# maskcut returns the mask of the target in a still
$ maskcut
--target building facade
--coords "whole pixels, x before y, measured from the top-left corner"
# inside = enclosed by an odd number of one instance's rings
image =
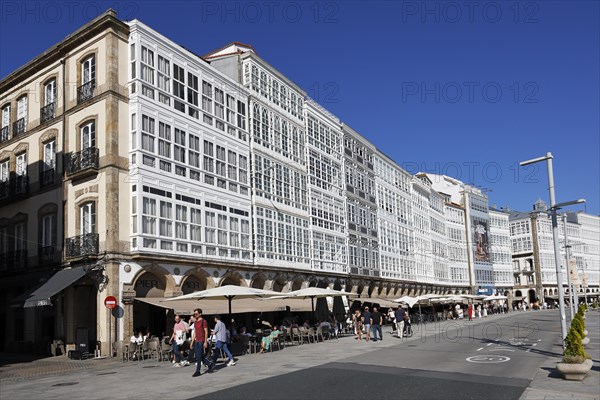
[[[515,283],[513,287],[515,301],[523,301],[529,303],[537,301],[552,303],[558,299],[558,293],[552,231],[551,215],[545,202],[539,200],[534,204],[532,212],[510,211],[510,235],[512,246],[512,258]],[[567,249],[570,258],[576,261],[578,277],[576,288],[579,297],[597,298],[600,286],[598,252],[600,241],[599,217],[580,212],[564,214],[558,218],[558,229],[563,288],[563,292],[568,300],[569,292],[567,270]]]
[[[505,292],[514,287],[536,286],[535,295],[543,292],[553,279],[553,258],[548,258],[547,213],[527,214],[522,230],[510,217],[511,249],[508,245],[509,226],[507,213],[489,208],[485,192],[449,177],[426,174],[410,175],[360,134],[310,98],[303,89],[259,56],[252,46],[236,42],[200,57],[136,20],[124,23],[109,10],[0,82],[0,283],[2,290],[0,342],[5,348],[43,351],[52,340],[96,343],[106,355],[112,338],[127,338],[142,326],[157,334],[163,333],[171,316],[160,299],[229,284],[286,292],[308,286],[333,287],[369,297],[393,299],[406,295]],[[583,213],[567,217],[569,245],[580,269],[586,272],[590,293],[598,292],[598,218]],[[108,295],[118,297],[118,309],[109,313],[102,303]],[[513,272],[520,260],[531,265],[531,272]]]
[[[0,81],[0,102],[2,110],[2,139],[0,143],[1,190],[0,229],[2,316],[0,345],[15,351],[44,351],[55,337],[73,344],[80,326],[90,327],[85,333],[91,343],[108,341],[108,329],[96,330],[96,325],[107,326],[110,317],[100,299],[108,295],[119,295],[118,259],[129,250],[128,208],[129,192],[125,184],[128,174],[127,117],[128,103],[127,80],[127,45],[129,27],[110,12],[99,17]],[[65,287],[53,298],[32,296],[32,292],[51,277]]]

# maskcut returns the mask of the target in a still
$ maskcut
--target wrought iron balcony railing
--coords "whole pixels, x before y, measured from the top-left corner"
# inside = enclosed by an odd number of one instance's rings
[[[12,176],[7,180],[0,182],[0,199],[8,199],[15,196],[18,196],[27,194],[29,189],[28,185],[29,181],[28,176],[24,175],[18,175],[16,176]]]
[[[26,175],[19,175],[14,178],[14,195],[18,196],[19,195],[24,195],[28,193],[29,187],[29,177]]]
[[[97,255],[99,251],[99,235],[96,233],[87,233],[89,234],[78,235],[80,236],[71,237],[66,239],[66,257],[72,258],[77,257],[81,257],[91,255]]]
[[[95,147],[90,147],[74,153],[70,153],[67,165],[67,175],[72,175],[77,173],[83,171],[90,169],[97,169],[99,165],[99,149]]]
[[[0,254],[0,270],[10,270],[19,269],[27,267],[27,261],[28,255],[27,250],[16,250],[6,253]]]
[[[52,245],[48,245],[50,246],[44,246],[39,248],[38,257],[39,255],[39,260],[40,264],[44,264],[53,263],[57,261],[58,259],[56,246]]]
[[[26,122],[24,117],[19,119],[13,123],[13,136],[17,136],[24,133],[26,129]]]
[[[41,172],[40,181],[40,183],[42,187],[49,186],[55,183],[55,170],[56,169],[52,168]]]
[[[4,126],[6,127],[2,127],[0,131],[0,143],[1,143],[10,139],[10,127],[8,126]]]
[[[45,106],[40,109],[40,123],[44,123],[54,118],[55,116],[55,107],[56,103],[54,102]]]
[[[92,80],[86,83],[77,88],[77,103],[79,104],[86,101],[90,99],[94,96],[95,82],[96,81]]]

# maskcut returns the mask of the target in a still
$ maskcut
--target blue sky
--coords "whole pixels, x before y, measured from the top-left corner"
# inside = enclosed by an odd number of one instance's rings
[[[259,54],[346,123],[354,128],[408,170],[447,174],[490,190],[490,203],[527,211],[538,198],[548,201],[546,166],[519,168],[517,162],[552,152],[554,156],[555,182],[558,202],[586,197],[588,213],[600,214],[600,41],[600,3],[596,1],[391,1],[387,2],[309,1],[272,2],[174,1],[20,2],[0,2],[0,76],[5,76],[111,6],[122,19],[138,19],[200,55],[235,40],[253,45]]]

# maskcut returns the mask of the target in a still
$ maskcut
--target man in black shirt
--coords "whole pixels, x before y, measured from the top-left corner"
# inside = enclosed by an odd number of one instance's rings
[[[374,342],[378,340],[378,333],[379,335],[379,340],[383,340],[382,332],[383,314],[379,311],[377,307],[373,307],[373,312],[371,315],[371,321],[373,333],[373,340]]]

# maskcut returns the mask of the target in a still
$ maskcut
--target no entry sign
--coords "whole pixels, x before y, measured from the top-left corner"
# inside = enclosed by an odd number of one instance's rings
[[[109,309],[113,309],[117,307],[117,301],[116,297],[112,296],[107,296],[104,301],[105,306]]]

